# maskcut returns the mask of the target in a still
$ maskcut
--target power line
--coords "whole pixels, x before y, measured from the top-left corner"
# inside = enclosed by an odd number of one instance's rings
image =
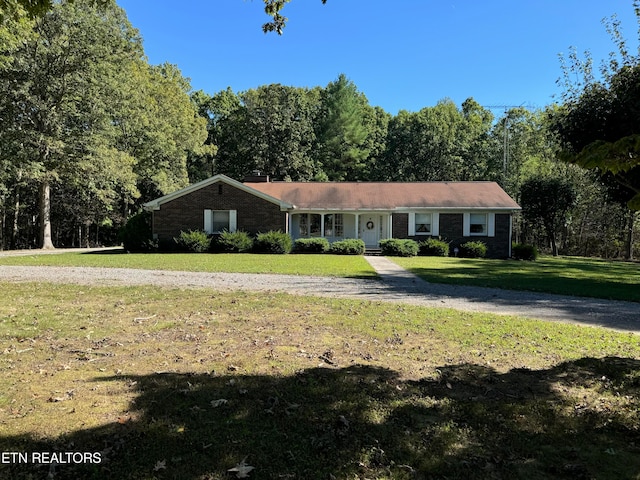
[[[505,178],[506,176],[507,167],[508,161],[508,153],[509,149],[508,136],[508,124],[509,116],[507,115],[508,111],[507,109],[520,108],[524,106],[524,102],[520,105],[493,105],[483,106],[483,108],[490,109],[504,109],[505,116],[504,121],[504,128],[503,151],[503,174]]]

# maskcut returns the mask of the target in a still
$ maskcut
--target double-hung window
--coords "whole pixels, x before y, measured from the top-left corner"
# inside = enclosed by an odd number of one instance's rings
[[[432,229],[432,213],[415,213],[415,235],[431,235]]]
[[[463,216],[463,236],[474,236],[495,237],[495,213],[465,213]]]
[[[204,231],[209,234],[220,233],[224,231],[235,232],[237,227],[237,210],[210,210],[208,209],[204,211]]]
[[[473,236],[475,235],[480,236],[487,236],[488,230],[487,214],[470,214],[470,235]]]
[[[439,236],[439,212],[409,212],[409,228],[408,232],[409,236]]]

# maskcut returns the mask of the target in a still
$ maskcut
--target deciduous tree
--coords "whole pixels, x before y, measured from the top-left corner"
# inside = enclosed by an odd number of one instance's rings
[[[554,256],[558,256],[557,234],[567,221],[567,214],[576,201],[576,193],[572,183],[564,179],[551,177],[538,176],[527,179],[522,185],[520,196],[523,216],[529,223],[541,222],[547,234]]]
[[[112,3],[100,10],[84,1],[78,0],[72,4],[65,2],[56,5],[34,24],[35,35],[28,37],[14,53],[12,62],[3,75],[2,87],[4,96],[3,115],[11,123],[1,134],[16,147],[10,161],[22,172],[29,172],[40,193],[40,245],[45,248],[52,248],[50,216],[51,208],[50,197],[51,185],[60,179],[63,172],[71,171],[70,165],[79,155],[88,154],[95,145],[95,132],[103,127],[110,128],[106,106],[108,93],[120,76],[124,62],[142,53],[136,33],[127,22],[123,11]]]
[[[619,51],[610,53],[609,63],[603,63],[599,78],[592,72],[592,61],[589,52],[585,61],[581,61],[574,52],[570,57],[570,64],[563,63],[565,88],[563,108],[553,116],[553,127],[562,141],[564,149],[563,158],[584,168],[597,170],[601,173],[610,175],[633,194],[628,204],[631,209],[640,210],[640,113],[640,55],[631,55],[621,34],[619,23],[615,17],[606,22],[607,29]],[[636,0],[633,5],[637,16],[640,21],[640,1]],[[569,79],[576,77],[580,79],[577,84]]]
[[[312,158],[311,151],[315,141],[314,123],[319,107],[319,94],[318,89],[311,90],[274,84],[260,87],[240,94],[241,106],[233,111],[219,122],[221,137],[218,147],[216,173],[223,173],[235,178],[241,179],[253,170],[258,170],[275,178],[293,180],[312,180],[319,170]]]

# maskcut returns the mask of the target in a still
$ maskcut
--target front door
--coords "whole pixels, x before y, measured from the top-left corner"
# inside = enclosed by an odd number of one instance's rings
[[[380,221],[378,216],[361,215],[360,218],[360,237],[364,242],[366,246],[374,248],[378,247],[379,242],[380,238]]]

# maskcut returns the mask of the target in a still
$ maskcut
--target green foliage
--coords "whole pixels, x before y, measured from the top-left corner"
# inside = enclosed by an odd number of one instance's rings
[[[517,260],[521,260],[534,261],[538,259],[538,253],[537,249],[534,245],[526,244],[514,244],[512,247],[512,257]]]
[[[296,240],[294,246],[294,251],[297,253],[325,253],[330,249],[330,245],[328,239],[321,237],[316,238],[301,238]]]
[[[175,238],[174,239],[180,250],[190,253],[203,253],[208,252],[211,246],[211,237],[206,232],[197,230],[191,230],[186,232],[181,231],[179,237]]]
[[[392,256],[409,257],[417,255],[419,248],[418,244],[416,241],[409,239],[403,239],[392,238],[386,239],[380,241],[381,250],[383,255],[388,256]]]
[[[233,178],[241,179],[248,173],[257,169],[275,179],[308,180],[313,179],[318,170],[312,158],[312,149],[315,143],[314,123],[319,105],[319,91],[273,84],[249,90],[239,95],[241,104],[218,122],[217,128],[220,134],[216,165],[216,173],[223,173]]]
[[[254,250],[256,253],[277,254],[287,254],[291,252],[293,243],[291,237],[287,234],[280,231],[271,231],[258,234],[254,242]]]
[[[568,212],[575,205],[577,194],[573,184],[565,178],[537,176],[530,178],[524,182],[521,188],[521,199],[522,213],[525,220],[530,223],[541,222],[544,227],[552,246],[553,255],[558,255],[558,249],[556,239],[557,233],[566,223]]]
[[[449,256],[449,252],[450,248],[449,244],[445,241],[433,238],[430,238],[423,241],[419,242],[419,255],[424,256],[436,256],[445,257]]]
[[[127,116],[123,118],[122,140],[137,160],[134,170],[138,178],[138,187],[145,201],[168,193],[188,185],[187,159],[190,155],[203,154],[211,151],[204,144],[207,138],[206,120],[198,115],[194,104],[187,93],[191,90],[189,82],[175,65],[166,63],[158,66],[150,66],[140,61],[130,69],[131,79],[118,97],[129,110]]]
[[[487,161],[491,156],[488,134],[494,116],[472,99],[468,99],[461,110],[450,100],[439,101],[436,106],[424,108],[418,112],[401,111],[389,122],[387,148],[383,179],[409,181],[473,180],[488,177],[490,166]]]
[[[356,180],[360,178],[365,165],[364,163],[369,153],[365,146],[368,132],[364,122],[366,99],[357,89],[354,83],[342,73],[336,81],[329,83],[321,95],[321,111],[317,123],[317,146],[313,152],[322,170],[330,181]]]
[[[212,247],[216,252],[231,253],[241,253],[250,252],[253,248],[253,239],[247,232],[241,231],[232,232],[224,231],[212,241]]]
[[[280,14],[281,9],[291,0],[263,0],[265,5],[264,9],[265,13],[274,19],[262,25],[262,29],[264,33],[272,32],[276,32],[280,35],[282,35],[284,27],[286,26],[287,18]],[[323,5],[328,0],[321,0]],[[37,0],[41,2],[45,0]]]
[[[112,1],[92,0],[77,0],[66,2],[50,2],[37,21],[31,22],[20,17],[9,22],[10,30],[0,27],[0,43],[8,42],[0,56],[0,68],[3,72],[0,88],[0,118],[5,119],[0,130],[0,165],[11,158],[11,175],[24,180],[23,190],[41,190],[39,222],[44,244],[47,239],[46,230],[51,228],[49,217],[57,222],[54,229],[60,242],[70,244],[80,228],[98,227],[107,221],[117,226],[123,222],[122,212],[126,212],[141,198],[147,200],[186,185],[187,181],[185,163],[188,153],[199,149],[206,137],[205,120],[197,117],[187,92],[191,87],[175,67],[168,65],[152,67],[146,61],[138,32],[129,24],[125,12]],[[14,183],[9,194],[25,197]]]
[[[480,241],[471,241],[463,243],[459,247],[459,253],[460,257],[467,258],[484,258],[487,253],[487,247],[485,243]]]
[[[364,255],[366,248],[364,241],[360,239],[346,239],[331,243],[330,253],[338,255]]]
[[[593,169],[600,173],[609,174],[626,190],[629,209],[640,210],[640,130],[637,119],[637,113],[640,107],[640,56],[630,56],[617,21],[611,19],[604,23],[619,51],[610,53],[608,62],[602,62],[601,77],[596,79],[592,72],[593,60],[588,52],[586,61],[579,59],[575,49],[569,55],[570,64],[562,63],[565,82],[564,105],[553,117],[552,128],[560,136],[564,149],[562,159],[588,169]],[[640,10],[640,4],[634,1],[634,8],[638,17]]]
[[[120,230],[118,234],[118,238],[127,252],[134,253],[143,253],[152,252],[157,250],[157,242],[152,240],[152,229],[151,227],[152,217],[150,212],[143,211],[132,216]]]

